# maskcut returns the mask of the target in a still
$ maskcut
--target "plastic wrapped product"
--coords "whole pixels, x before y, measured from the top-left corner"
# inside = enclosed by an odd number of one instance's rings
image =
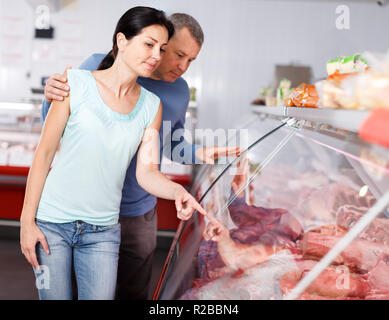
[[[316,108],[318,107],[318,102],[319,98],[318,94],[314,85],[308,85],[304,83],[302,83],[297,87],[289,94],[289,98],[287,104],[287,106],[305,107]]]
[[[339,73],[350,73],[354,71],[354,62],[355,58],[354,56],[350,56],[348,57],[344,57],[340,65]]]
[[[279,106],[283,106],[288,100],[289,95],[291,91],[290,86],[291,88],[291,81],[287,80],[289,79],[282,78],[280,82],[279,86],[277,90],[277,105]]]
[[[326,108],[363,109],[389,108],[389,52],[385,55],[372,54],[368,52],[364,54],[372,67],[368,69],[366,60],[359,55],[344,58],[340,70],[335,72],[328,77],[327,80],[316,83],[319,97],[319,106]],[[350,71],[350,73],[342,73],[342,71]],[[356,71],[366,71],[364,72],[354,72]]]
[[[360,55],[355,55],[354,64],[354,71],[359,72],[361,72],[369,69],[367,61]]]
[[[327,80],[320,81],[315,84],[319,98],[318,106],[325,108],[335,108],[354,109],[358,108],[357,99],[355,93],[355,79],[358,74],[356,73],[338,74],[340,73],[336,72],[328,77]]]
[[[366,73],[359,75],[356,81],[355,93],[359,106],[364,109],[385,108],[389,108],[389,75],[384,75],[373,72],[366,72]]]
[[[343,57],[339,57],[339,58],[331,60],[327,62],[327,74],[329,75],[333,74],[338,71],[339,72]]]
[[[329,76],[334,74],[337,73],[342,73],[340,74],[346,73],[359,72],[364,71],[368,68],[368,64],[366,60],[359,54],[358,54],[346,57],[340,57],[336,59],[331,60],[327,62],[327,73]]]

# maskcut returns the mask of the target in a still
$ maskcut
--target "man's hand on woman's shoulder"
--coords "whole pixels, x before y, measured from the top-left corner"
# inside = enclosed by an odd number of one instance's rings
[[[54,100],[61,101],[63,101],[64,97],[67,97],[69,93],[69,86],[66,84],[67,80],[67,76],[66,71],[72,67],[68,66],[65,70],[63,74],[54,73],[46,82],[44,90],[45,99],[50,103]]]

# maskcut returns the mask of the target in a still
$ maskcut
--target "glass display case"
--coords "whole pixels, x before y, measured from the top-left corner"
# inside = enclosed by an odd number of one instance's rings
[[[0,200],[1,204],[0,213],[0,225],[19,225],[15,221],[19,220],[23,202],[27,177],[29,169],[32,163],[34,152],[39,142],[41,128],[40,111],[40,104],[36,103],[20,103],[0,102]]]
[[[41,129],[40,110],[40,105],[25,103],[0,103],[0,166],[7,166],[26,167],[31,165],[34,151],[39,141]]]
[[[284,112],[277,113],[253,113],[242,127],[247,129],[250,148],[237,159],[230,161],[228,165],[207,166],[199,171],[193,185],[192,192],[208,213],[208,217],[195,213],[190,220],[180,223],[154,295],[154,299],[256,299],[307,299],[314,300],[337,299],[389,299],[389,149],[360,141],[355,132],[334,126],[316,117],[314,121],[303,117],[286,118]],[[344,124],[354,116],[349,112]],[[361,121],[365,115],[357,114]],[[342,122],[339,117],[335,117],[337,122]]]

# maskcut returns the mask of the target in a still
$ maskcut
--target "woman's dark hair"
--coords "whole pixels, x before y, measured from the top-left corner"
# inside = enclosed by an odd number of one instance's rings
[[[163,11],[148,7],[138,6],[130,9],[122,15],[117,24],[113,37],[113,46],[111,51],[107,54],[99,65],[98,70],[103,70],[112,66],[118,53],[117,40],[117,33],[123,33],[128,40],[141,33],[143,28],[153,25],[160,25],[165,27],[168,32],[168,40],[174,35],[174,26],[166,17],[165,13]]]

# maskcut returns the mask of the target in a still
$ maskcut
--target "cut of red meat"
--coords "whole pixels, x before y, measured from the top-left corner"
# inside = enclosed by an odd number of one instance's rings
[[[287,210],[279,208],[271,209],[247,205],[243,198],[238,198],[229,206],[230,215],[233,221],[238,227],[238,228],[231,230],[231,236],[236,235],[236,240],[242,243],[250,243],[258,240],[263,233],[270,230],[276,232],[293,240],[299,239],[303,231],[301,223],[289,212]]]
[[[315,257],[320,258],[327,254],[328,252],[341,238],[329,235],[321,234],[314,232],[307,232],[303,237],[301,243],[301,247],[304,258],[308,257],[310,258]],[[345,261],[341,256],[337,256],[333,262],[333,263],[337,264],[341,264]]]
[[[304,294],[317,295],[320,299],[321,295],[330,299],[339,298],[355,297],[362,298],[370,293],[370,284],[362,276],[351,272],[346,266],[329,266],[312,282],[304,292]],[[313,268],[316,263],[315,261],[305,260],[297,263],[297,270],[285,274],[280,280],[280,286],[283,293],[287,295],[302,278]],[[305,296],[306,299],[309,296]]]
[[[331,297],[358,297],[362,298],[366,296],[370,291],[370,287],[367,281],[365,280],[359,275],[350,272],[348,268],[344,266],[335,267],[331,266],[324,270],[310,285],[307,289],[308,292]]]
[[[280,219],[278,224],[272,229],[272,231],[285,235],[291,238],[291,240],[297,240],[303,233],[302,225],[301,224],[290,212],[283,214]]]
[[[379,259],[379,261],[375,267],[369,272],[367,278],[372,288],[373,292],[379,293],[383,292],[385,293],[389,293],[389,256],[382,255]]]
[[[236,198],[229,206],[230,215],[233,221],[238,227],[251,225],[259,223],[262,225],[273,225],[277,223],[283,214],[289,213],[284,209],[276,208],[278,209],[271,209],[260,207],[250,206],[245,202],[244,198]]]
[[[200,279],[216,279],[219,275],[223,274],[223,271],[226,266],[219,254],[217,248],[217,243],[213,241],[202,241],[198,253],[198,275]]]
[[[380,242],[385,244],[389,244],[389,223],[388,219],[376,218],[368,225],[358,237],[361,239],[363,239],[375,242]],[[356,207],[352,205],[346,205],[339,208],[336,214],[336,221],[337,225],[342,227],[346,229],[351,229],[359,220],[363,215],[369,209],[365,207]]]
[[[318,228],[310,231],[312,232],[316,232],[321,234],[335,236],[339,236],[339,237],[343,236],[347,233],[347,229],[344,228],[340,226],[332,224],[328,225],[323,225]]]
[[[340,264],[343,263],[351,268],[356,269],[363,273],[367,272],[377,265],[380,256],[383,254],[389,255],[389,247],[380,243],[375,243],[370,241],[357,239],[352,243],[335,259],[334,263]],[[339,237],[316,233],[317,232],[309,232],[304,235],[301,246],[304,256],[315,256],[319,258],[324,256],[342,237]]]

